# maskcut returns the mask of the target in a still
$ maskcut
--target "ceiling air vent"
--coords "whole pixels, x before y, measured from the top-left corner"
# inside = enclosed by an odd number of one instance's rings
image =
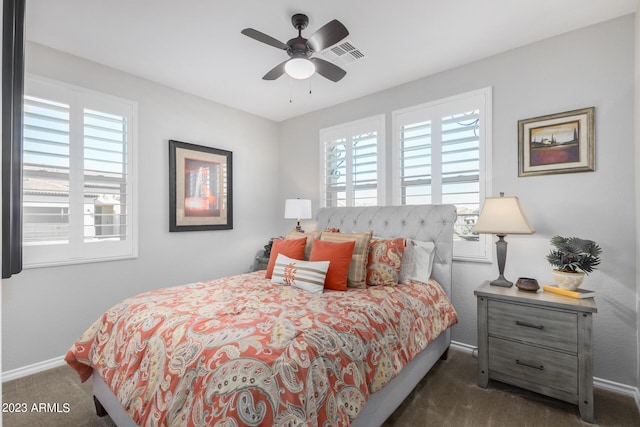
[[[347,39],[326,49],[319,52],[318,54],[321,58],[331,62],[339,66],[343,67],[355,61],[364,57],[364,55],[359,49],[355,47],[351,41]]]

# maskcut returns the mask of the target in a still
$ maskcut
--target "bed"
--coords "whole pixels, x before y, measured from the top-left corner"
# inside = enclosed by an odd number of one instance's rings
[[[139,425],[333,425],[372,426],[381,425],[439,359],[446,355],[450,342],[450,327],[458,321],[450,302],[453,224],[456,218],[455,208],[446,204],[391,207],[321,208],[316,215],[316,230],[339,229],[343,233],[373,232],[377,239],[405,238],[433,244],[431,280],[403,285],[372,287],[312,294],[290,286],[272,285],[262,272],[247,273],[229,278],[157,290],[128,299],[110,309],[76,342],[65,358],[84,380],[92,376],[96,407],[99,415],[108,414],[119,427]],[[242,324],[225,324],[227,311]],[[401,319],[399,326],[390,325],[387,317]],[[195,324],[185,322],[191,313],[197,313]],[[320,324],[323,333],[304,328]],[[265,332],[259,338],[255,331]]]

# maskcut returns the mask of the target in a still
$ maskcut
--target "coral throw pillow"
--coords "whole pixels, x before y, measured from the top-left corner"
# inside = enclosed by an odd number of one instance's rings
[[[324,241],[338,242],[355,241],[355,245],[354,249],[348,277],[348,287],[353,288],[366,288],[366,272],[367,258],[369,249],[369,245],[372,235],[372,231],[358,233],[346,233],[322,232],[320,239]]]
[[[304,260],[304,254],[307,238],[301,238],[299,239],[292,239],[286,240],[278,239],[274,239],[269,260],[267,267],[265,278],[271,279],[277,256],[281,253],[290,258],[298,260]]]
[[[310,254],[314,239],[320,238],[321,232],[319,231],[313,231],[305,233],[296,231],[294,230],[289,231],[284,237],[285,240],[290,239],[295,239],[306,238],[305,255],[305,260],[308,260]]]
[[[339,243],[320,240],[315,240],[310,255],[310,261],[329,261],[329,267],[326,276],[324,287],[327,289],[342,291],[346,291],[349,270],[356,241],[351,241]]]
[[[386,285],[393,286],[399,283],[399,277],[405,245],[405,238],[397,238],[389,240],[384,239],[380,240],[371,240],[369,249],[366,278],[367,285]]]

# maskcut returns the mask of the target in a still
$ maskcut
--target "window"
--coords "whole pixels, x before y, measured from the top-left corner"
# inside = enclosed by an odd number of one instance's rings
[[[137,253],[135,212],[136,201],[133,183],[135,182],[135,121],[137,107],[135,103],[73,86],[33,77],[26,80],[24,103],[23,186],[23,242],[25,267],[41,266],[135,257]]]
[[[399,111],[393,113],[394,138],[393,161],[394,186],[393,202],[400,205],[415,204],[454,204],[457,208],[458,217],[454,232],[454,256],[459,259],[488,259],[487,237],[469,232],[479,214],[480,201],[488,194],[486,174],[490,157],[491,126],[491,89],[487,89],[472,92]]]
[[[383,169],[384,149],[384,115],[320,130],[321,151],[321,191],[323,206],[329,207],[346,206],[373,206],[384,203]]]

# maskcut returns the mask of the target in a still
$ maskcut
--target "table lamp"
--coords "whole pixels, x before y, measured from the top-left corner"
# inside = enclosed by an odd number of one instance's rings
[[[297,221],[296,231],[300,232],[304,232],[300,225],[300,219],[311,219],[312,215],[311,200],[307,199],[286,199],[285,206],[284,219],[296,219]]]
[[[480,215],[476,223],[471,230],[471,232],[478,233],[497,234],[498,240],[496,243],[497,257],[499,272],[499,278],[489,283],[495,286],[510,287],[514,284],[504,278],[504,270],[506,261],[507,243],[503,238],[508,234],[533,234],[534,230],[530,225],[522,209],[518,198],[514,196],[510,197],[504,197],[504,193],[500,192],[500,197],[486,198]]]

